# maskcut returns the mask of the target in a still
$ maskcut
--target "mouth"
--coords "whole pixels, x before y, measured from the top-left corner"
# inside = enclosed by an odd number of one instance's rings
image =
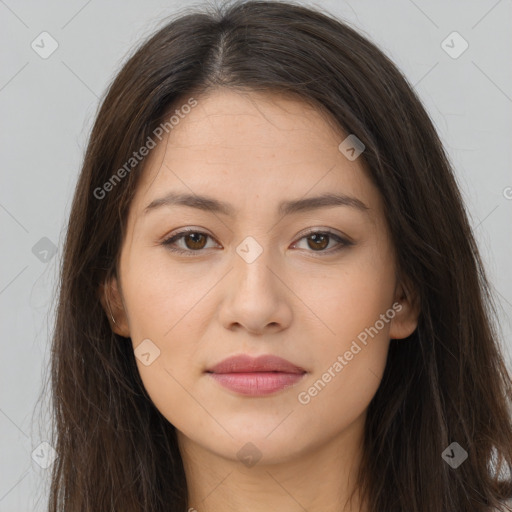
[[[251,396],[256,396],[272,394],[294,385],[304,378],[307,372],[302,368],[282,358],[271,355],[264,355],[256,358],[246,355],[238,355],[224,360],[206,371],[207,374],[222,386],[239,394]]]

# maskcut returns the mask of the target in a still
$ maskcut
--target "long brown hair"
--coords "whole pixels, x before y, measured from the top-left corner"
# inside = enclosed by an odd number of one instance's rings
[[[487,512],[512,494],[512,382],[500,349],[496,308],[450,163],[432,123],[407,80],[380,50],[345,23],[325,13],[288,2],[241,1],[181,13],[169,21],[137,49],[114,79],[103,100],[91,134],[70,212],[59,284],[60,290],[52,347],[51,376],[54,435],[51,443],[59,455],[53,465],[49,505],[49,512],[108,511],[186,511],[187,486],[174,428],[156,409],[145,390],[137,370],[132,344],[112,332],[100,299],[101,284],[116,272],[127,212],[146,160],[129,170],[103,194],[97,193],[142,145],[176,105],[218,87],[293,94],[329,113],[343,131],[356,134],[366,147],[363,156],[371,178],[381,192],[400,271],[416,288],[422,306],[416,331],[406,340],[391,340],[387,364],[380,387],[369,405],[358,487],[371,512]],[[455,441],[469,454],[467,460],[454,470],[441,455]]]

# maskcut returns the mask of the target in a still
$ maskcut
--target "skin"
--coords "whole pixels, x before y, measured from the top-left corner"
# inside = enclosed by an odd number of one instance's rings
[[[380,194],[366,174],[362,157],[350,162],[337,148],[345,136],[326,115],[299,100],[277,94],[218,90],[198,98],[198,103],[151,152],[129,211],[126,236],[122,244],[118,276],[107,286],[102,302],[115,319],[114,332],[130,338],[134,348],[148,338],[161,352],[147,367],[137,358],[139,374],[155,406],[176,428],[189,489],[189,505],[200,512],[261,511],[269,510],[323,512],[338,510],[350,495],[360,460],[366,410],[380,383],[391,338],[407,338],[417,326],[418,310],[415,294],[397,279],[394,248],[390,239]],[[204,372],[208,368],[234,354],[277,354],[308,371],[301,383],[264,397],[247,397],[225,389]],[[360,333],[374,324],[395,302],[402,307],[350,361],[305,405],[298,401],[298,394],[308,390],[348,349]],[[206,195],[230,203],[236,212],[233,217],[183,206],[163,206],[144,213],[145,206],[172,191]],[[328,193],[342,193],[359,199],[369,208],[365,212],[351,206],[336,206],[278,216],[278,202]],[[207,239],[184,237],[173,246],[190,251],[191,256],[172,253],[162,242],[186,226],[210,235]],[[329,229],[354,243],[333,252],[340,244],[333,238],[313,244],[307,228]],[[264,251],[250,264],[235,251],[248,235],[254,238]],[[251,468],[240,461],[236,453],[250,441],[262,458]],[[364,502],[355,495],[346,511],[365,511]]]

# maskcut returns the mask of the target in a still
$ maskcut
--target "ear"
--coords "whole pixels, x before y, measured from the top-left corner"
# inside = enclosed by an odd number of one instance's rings
[[[130,333],[128,321],[117,277],[113,276],[106,279],[104,283],[100,284],[99,291],[99,295],[102,306],[109,321],[112,331],[121,336],[128,338],[130,337]]]
[[[396,313],[390,324],[390,328],[389,335],[391,339],[401,339],[406,338],[412,334],[417,327],[420,310],[420,302],[418,293],[409,280],[403,280],[398,285],[395,292],[395,298],[393,308]]]

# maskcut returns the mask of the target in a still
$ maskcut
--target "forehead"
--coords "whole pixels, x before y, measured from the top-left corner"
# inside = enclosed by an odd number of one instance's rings
[[[346,136],[324,112],[301,100],[276,94],[243,92],[221,89],[196,99],[198,105],[173,119],[178,120],[167,135],[150,153],[134,201],[134,208],[140,213],[152,202],[171,192],[201,195],[222,199],[233,204],[232,214],[248,207],[252,201],[280,204],[287,200],[328,193],[338,193],[357,197],[372,209],[378,208],[379,196],[367,175],[362,158],[350,162],[339,150],[338,146]],[[170,114],[180,112],[179,102]]]
[[[300,99],[278,93],[243,92],[226,89],[218,89],[199,99],[197,106],[181,120],[170,133],[170,141],[176,148],[182,144],[189,146],[192,142],[199,148],[216,146],[217,153],[221,154],[221,146],[229,150],[236,149],[239,154],[252,153],[256,146],[260,147],[260,151],[266,148],[278,148],[285,150],[301,140],[308,140],[320,149],[329,147],[339,139],[342,134],[327,114]]]

